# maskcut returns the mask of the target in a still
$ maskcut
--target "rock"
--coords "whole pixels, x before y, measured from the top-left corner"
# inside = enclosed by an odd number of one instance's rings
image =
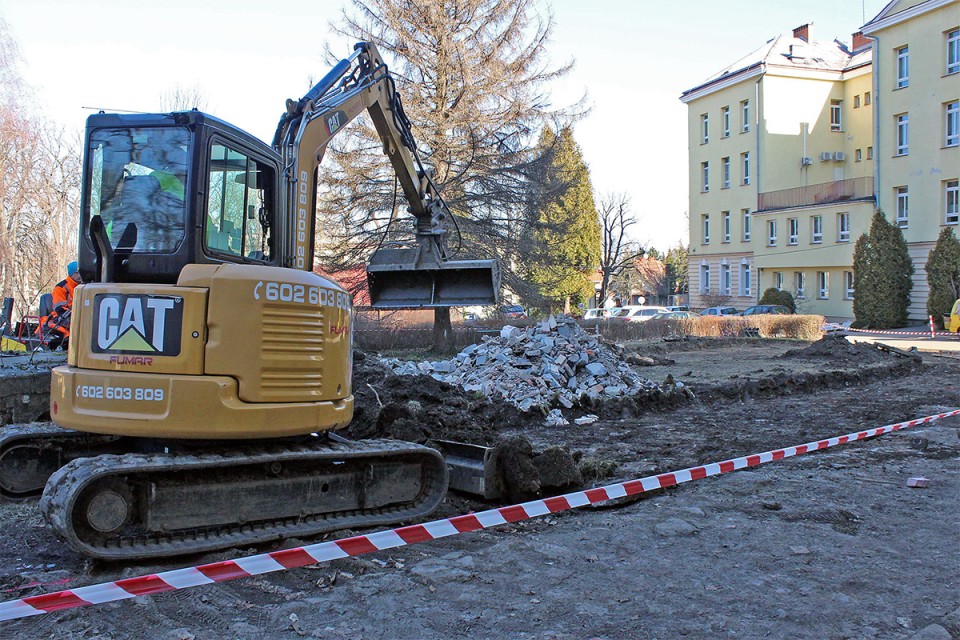
[[[586,425],[591,424],[597,421],[598,417],[592,414],[589,414],[574,420],[574,423],[578,425]]]
[[[561,426],[568,425],[569,421],[564,418],[560,409],[552,409],[546,417],[544,422],[545,426]]]
[[[912,636],[910,640],[951,640],[952,636],[948,630],[939,624],[932,624],[925,627]]]
[[[696,527],[682,519],[678,518],[670,518],[655,525],[654,529],[657,534],[663,537],[688,536],[693,535],[698,531]]]
[[[577,466],[568,450],[562,447],[553,446],[546,449],[541,453],[533,457],[532,462],[538,471],[541,488],[551,490],[579,487],[583,483],[583,479]]]

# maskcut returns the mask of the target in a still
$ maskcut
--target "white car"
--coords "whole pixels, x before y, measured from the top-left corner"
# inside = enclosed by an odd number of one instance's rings
[[[584,312],[583,316],[583,320],[599,319],[600,318],[605,317],[605,310],[598,308],[589,308]]]
[[[651,319],[655,314],[668,312],[665,307],[655,306],[627,306],[621,308],[615,317],[616,319],[628,322],[643,322]]]

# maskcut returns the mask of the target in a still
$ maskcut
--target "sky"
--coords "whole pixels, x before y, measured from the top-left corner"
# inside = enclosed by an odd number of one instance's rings
[[[670,2],[636,0],[542,0],[539,11],[553,17],[554,29],[549,51],[556,66],[575,61],[573,72],[550,87],[554,106],[567,106],[586,94],[590,113],[574,127],[575,138],[583,150],[596,194],[627,194],[639,223],[632,230],[634,240],[663,251],[687,239],[687,107],[679,101],[680,94],[782,33],[811,22],[812,39],[850,41],[850,36],[885,7],[887,0],[677,0]],[[162,98],[177,87],[198,88],[206,103],[205,110],[269,142],[288,98],[299,98],[329,69],[322,56],[326,45],[347,56],[355,43],[332,35],[328,25],[342,14],[343,0],[319,0],[298,4],[275,4],[257,0],[164,0],[155,3],[132,0],[0,0],[0,16],[21,48],[21,75],[36,92],[38,104],[51,119],[70,129],[82,130],[86,117],[98,109],[158,112]]]

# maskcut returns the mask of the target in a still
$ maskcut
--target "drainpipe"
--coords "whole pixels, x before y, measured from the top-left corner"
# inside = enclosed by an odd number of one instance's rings
[[[871,69],[872,75],[873,107],[873,117],[874,177],[874,199],[875,209],[879,209],[879,199],[881,170],[880,155],[880,140],[881,130],[879,83],[880,73],[879,64],[880,56],[877,55],[879,51],[879,36],[867,36],[872,42],[872,65]]]

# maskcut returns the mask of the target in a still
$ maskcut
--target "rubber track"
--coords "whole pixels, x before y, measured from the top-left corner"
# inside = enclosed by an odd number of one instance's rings
[[[141,454],[101,455],[72,461],[51,476],[40,501],[40,509],[50,525],[72,547],[84,555],[105,560],[118,560],[165,557],[260,543],[291,537],[312,536],[329,531],[394,523],[427,515],[437,507],[446,493],[448,474],[443,458],[436,450],[416,444],[389,440],[368,440],[352,442],[327,442],[290,448],[269,447],[218,454]],[[152,472],[188,472],[193,469],[206,471],[212,468],[278,462],[338,460],[380,460],[415,456],[426,468],[423,490],[417,500],[412,503],[369,510],[355,510],[307,516],[293,516],[274,521],[231,525],[166,534],[148,533],[136,538],[124,537],[104,543],[95,543],[80,538],[74,527],[72,516],[74,506],[86,487],[98,480],[114,475],[146,475]]]

